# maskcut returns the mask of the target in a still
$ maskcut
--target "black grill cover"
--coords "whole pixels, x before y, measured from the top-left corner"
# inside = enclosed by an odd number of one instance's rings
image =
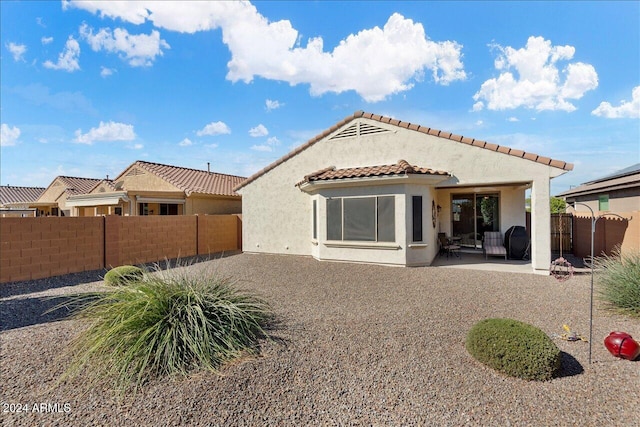
[[[524,259],[529,243],[529,239],[525,227],[521,226],[512,226],[506,231],[504,245],[507,250],[507,255],[509,259]]]

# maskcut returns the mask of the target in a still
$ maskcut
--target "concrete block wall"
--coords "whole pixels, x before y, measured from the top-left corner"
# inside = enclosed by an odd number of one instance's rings
[[[139,264],[181,257],[189,257],[197,254],[197,216],[135,216],[131,217],[107,216],[105,220],[106,224],[106,252],[105,267],[109,268],[127,264]]]
[[[101,217],[75,218],[49,217],[38,217],[34,218],[0,218],[0,283],[21,280],[31,280],[84,271],[99,269],[103,267],[104,259],[104,223]]]
[[[193,215],[195,216],[69,217],[5,218],[0,218],[0,283],[37,279],[84,271],[95,270],[129,264],[138,264],[214,253],[241,249],[241,220],[239,215]]]
[[[241,247],[241,221],[239,215],[208,215],[204,216],[198,216],[198,254],[202,255],[237,250]]]

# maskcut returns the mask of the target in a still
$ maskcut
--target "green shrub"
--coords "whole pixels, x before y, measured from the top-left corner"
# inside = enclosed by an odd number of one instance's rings
[[[628,315],[635,317],[640,317],[640,252],[627,252],[621,255],[619,251],[615,251],[611,256],[604,256],[596,258],[594,266],[598,271],[596,276],[599,287],[598,292],[600,298],[605,301],[610,308]]]
[[[171,271],[157,271],[149,275],[145,281],[131,282],[128,286],[116,288],[112,291],[90,296],[75,317],[89,322],[89,327],[75,338],[69,350],[73,361],[62,378],[74,377],[81,373],[90,384],[109,379],[116,390],[123,393],[132,388],[136,391],[142,383],[151,378],[175,374],[185,375],[194,370],[218,371],[222,364],[236,358],[258,353],[258,340],[267,336],[264,328],[272,318],[268,304],[261,299],[235,289],[231,280],[201,273],[191,274],[188,269],[181,268]]]
[[[106,273],[104,277],[105,284],[112,286],[123,286],[132,282],[140,281],[144,276],[143,270],[138,267],[129,265],[126,265],[113,268]]]
[[[525,323],[510,319],[493,318],[481,321],[474,325],[467,335],[466,346],[469,353],[479,361],[507,375],[529,380],[549,380],[558,372],[561,362],[561,352],[549,337],[540,329]]]

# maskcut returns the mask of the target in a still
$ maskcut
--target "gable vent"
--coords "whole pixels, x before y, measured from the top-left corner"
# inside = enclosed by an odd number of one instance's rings
[[[134,168],[125,175],[128,176],[136,176],[143,175],[146,173],[140,169]]]
[[[359,129],[360,135],[366,135],[382,133],[388,132],[388,130],[383,128],[368,124],[362,123],[360,123],[360,125]]]
[[[348,127],[330,138],[331,140],[347,138],[352,137],[369,135],[389,132],[389,130],[376,126],[368,124],[357,122]]]

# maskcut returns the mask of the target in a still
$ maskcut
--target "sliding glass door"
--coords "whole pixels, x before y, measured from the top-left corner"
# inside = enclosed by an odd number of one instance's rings
[[[499,195],[494,193],[489,194],[477,193],[471,194],[456,194],[452,195],[452,237],[463,246],[474,248],[482,248],[482,238],[485,231],[500,231],[499,216]]]

